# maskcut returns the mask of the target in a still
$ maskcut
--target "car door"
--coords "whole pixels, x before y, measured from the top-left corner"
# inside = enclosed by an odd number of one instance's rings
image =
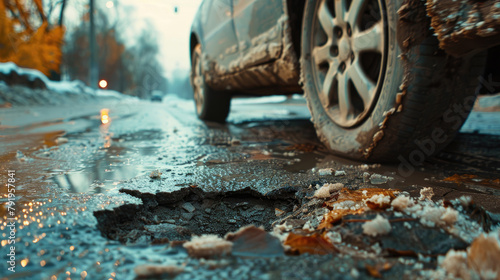
[[[281,20],[284,14],[283,0],[233,0],[234,18],[236,33],[239,42],[240,60],[240,68],[246,68],[270,62],[279,58],[283,49],[282,40],[283,33],[282,28],[283,21]]]
[[[202,2],[201,13],[200,12],[203,34],[203,53],[207,55],[206,58],[219,75],[223,75],[229,73],[229,64],[233,61],[239,58],[238,43],[233,22],[233,9],[232,0],[207,0]]]

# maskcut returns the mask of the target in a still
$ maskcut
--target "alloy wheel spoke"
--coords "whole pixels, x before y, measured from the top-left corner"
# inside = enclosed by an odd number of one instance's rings
[[[366,1],[351,1],[350,7],[347,16],[347,21],[353,28],[357,26],[358,20],[361,13],[361,11],[365,2]]]
[[[338,75],[338,101],[340,116],[341,120],[348,120],[349,116],[353,114],[353,108],[351,104],[351,100],[350,98],[348,86],[349,84],[349,76],[345,73],[341,75]]]
[[[331,65],[330,65],[329,69],[325,77],[323,84],[323,93],[327,98],[327,100],[331,100],[331,97],[334,93],[334,88],[333,86],[337,78],[338,72],[336,68]]]
[[[314,56],[316,64],[318,65],[326,62],[329,63],[333,60],[333,58],[330,51],[331,45],[328,43],[322,46],[318,46],[313,49],[313,51],[312,55]]]
[[[327,6],[326,2],[328,1],[324,0],[321,5],[318,12],[318,18],[321,25],[323,29],[327,35],[329,39],[333,37],[333,28],[334,26],[333,21],[333,17]]]
[[[364,72],[359,62],[359,60],[355,60],[351,67],[347,70],[347,74],[353,83],[358,93],[363,101],[365,108],[369,106],[372,99],[375,93],[376,86],[368,77]]]
[[[336,22],[340,23],[344,23],[345,22],[346,6],[346,0],[334,0],[335,2],[335,18]],[[353,2],[355,2],[354,0]]]
[[[379,53],[383,53],[383,29],[382,22],[380,21],[368,29],[360,32],[356,32],[353,37],[353,51],[357,53],[364,51],[375,51]]]

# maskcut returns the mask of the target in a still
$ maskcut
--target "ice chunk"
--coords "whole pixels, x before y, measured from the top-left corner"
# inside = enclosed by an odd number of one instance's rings
[[[187,202],[183,204],[182,205],[181,207],[185,210],[190,213],[194,212],[196,210],[194,206],[191,203]]]
[[[365,200],[365,204],[366,202],[370,202],[381,208],[385,208],[389,206],[391,202],[391,197],[383,194],[377,194],[375,195],[374,195],[370,198]]]
[[[466,262],[467,256],[466,252],[460,251],[456,251],[452,249],[448,252],[444,258],[440,260],[440,266],[445,269],[445,271],[454,276],[458,278],[466,279],[470,279],[470,273]]]
[[[323,176],[332,175],[332,174],[334,170],[330,168],[326,168],[324,169],[320,169],[318,172],[320,176]]]
[[[346,176],[346,172],[342,170],[338,170],[340,171],[335,171],[335,176]]]
[[[441,217],[441,219],[444,223],[448,225],[452,225],[457,221],[459,213],[454,209],[450,208],[452,207],[447,207],[445,211]]]
[[[211,258],[226,255],[230,253],[233,245],[232,242],[227,241],[221,238],[216,235],[203,235],[193,237],[191,241],[184,243],[183,246],[187,250],[189,255],[196,258]]]
[[[340,190],[345,186],[342,183],[328,184],[329,183],[325,184],[319,189],[315,191],[314,196],[314,197],[319,198],[329,198],[331,193],[332,192]]]
[[[372,174],[369,179],[371,184],[377,185],[386,183],[389,181],[394,179],[394,178],[378,174]]]
[[[402,211],[409,207],[413,206],[414,204],[413,200],[411,198],[404,196],[401,195],[394,199],[391,204],[394,209],[400,211]]]
[[[374,236],[387,234],[391,231],[392,227],[387,219],[378,214],[377,214],[376,218],[373,220],[367,222],[362,226],[364,234]]]
[[[431,200],[434,195],[433,189],[430,187],[425,187],[420,191],[420,195],[419,200],[423,200],[428,199],[426,200]]]

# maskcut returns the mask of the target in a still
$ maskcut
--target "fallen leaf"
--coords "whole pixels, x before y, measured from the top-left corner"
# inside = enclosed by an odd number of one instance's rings
[[[150,243],[153,245],[158,245],[169,244],[170,242],[168,238],[158,238],[160,239],[155,239]]]
[[[309,236],[305,236],[292,233],[290,233],[284,243],[284,245],[290,246],[292,251],[301,254],[305,253],[323,255],[330,254],[338,252],[338,251],[326,238],[321,235],[317,233]]]
[[[12,108],[12,104],[8,102],[2,104],[0,104],[0,108]]]
[[[346,188],[342,188],[337,196],[336,194],[333,199],[324,203],[327,208],[332,209],[329,213],[326,214],[317,229],[330,228],[335,224],[341,221],[344,216],[349,215],[356,215],[361,214],[365,211],[365,207],[361,207],[358,209],[346,208],[348,209],[335,209],[336,204],[347,201],[351,201],[355,204],[363,204],[373,210],[383,210],[389,207],[390,203],[379,204],[368,200],[369,199],[376,195],[380,195],[389,196],[391,201],[396,197],[395,193],[400,192],[396,190],[377,188],[365,188],[357,190],[351,190]]]
[[[383,270],[386,271],[392,268],[392,264],[388,263],[384,263],[384,265],[382,267]]]
[[[275,214],[277,217],[281,216],[286,212],[278,208],[275,208]]]
[[[279,159],[277,160],[284,159],[273,155],[273,153],[265,150],[258,150],[254,151],[250,151],[247,153],[251,156],[246,159],[248,160],[263,161],[277,159]]]
[[[273,236],[261,228],[252,225],[250,226],[244,227],[233,233],[228,233],[225,237],[225,239],[233,243],[232,251],[232,255],[236,256],[253,257],[275,257],[284,255],[284,249],[279,239]]]
[[[500,244],[499,237],[492,236],[496,233],[493,233],[488,236],[481,235],[473,241],[471,245],[468,250],[467,262],[470,268],[472,268],[477,272],[478,272],[482,279],[488,278],[487,277],[485,272],[489,271],[497,275],[496,280],[500,280]]]
[[[357,190],[351,190],[347,188],[343,188],[339,193],[338,197],[324,203],[329,207],[333,208],[333,205],[340,202],[345,201],[363,202],[363,201],[372,197],[375,195],[381,195],[390,196],[391,200],[397,197],[394,195],[400,191],[396,190],[377,188],[365,188]]]
[[[364,212],[364,209],[360,208],[362,209],[353,210],[349,209],[340,209],[332,210],[328,213],[324,215],[323,219],[320,224],[319,223],[318,229],[328,229],[332,227],[337,223],[341,221],[344,216],[349,215],[353,215],[360,214]]]
[[[382,278],[382,276],[379,270],[373,266],[366,264],[365,267],[368,273],[371,277],[378,278]]]
[[[443,182],[455,183],[460,185],[463,184],[479,185],[484,186],[490,186],[488,187],[495,186],[500,186],[500,179],[490,180],[492,179],[484,179],[480,178],[476,175],[464,174],[455,174],[455,175],[448,177],[443,180]]]
[[[442,181],[448,182],[452,182],[459,183],[465,181],[467,181],[478,178],[477,177],[477,175],[463,174],[453,174],[455,175],[446,178]]]
[[[374,277],[375,278],[382,278],[382,276],[381,272],[386,271],[392,268],[392,264],[385,262],[387,263],[382,264],[378,264],[374,266],[367,264],[365,266],[370,276]]]

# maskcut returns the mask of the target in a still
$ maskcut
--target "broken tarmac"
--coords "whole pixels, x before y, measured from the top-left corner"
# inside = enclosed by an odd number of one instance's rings
[[[446,271],[444,255],[451,249],[464,250],[481,232],[490,230],[498,221],[498,171],[493,163],[498,162],[497,135],[461,134],[449,149],[419,167],[409,177],[399,174],[396,166],[366,165],[337,158],[329,154],[315,136],[306,108],[301,100],[276,101],[269,99],[264,103],[235,103],[228,125],[200,123],[194,116],[191,103],[180,101],[163,104],[140,102],[136,104],[109,103],[111,123],[102,126],[98,114],[103,105],[89,105],[76,112],[70,108],[47,108],[11,109],[9,119],[14,121],[2,141],[2,176],[7,176],[7,170],[16,169],[17,194],[16,273],[0,274],[8,279],[49,279],[53,278],[126,279],[173,276],[177,279],[237,278],[304,279],[361,279],[380,276],[391,279],[443,276]],[[414,197],[414,204],[443,216],[447,208],[462,223],[461,232],[471,229],[467,236],[453,233],[449,224],[434,225],[422,223],[420,214],[396,210],[392,204],[400,197]],[[220,249],[232,245],[230,255],[201,258],[192,257],[184,240],[198,244],[221,244]],[[391,231],[373,236],[364,232],[364,225],[375,219],[390,221]],[[328,190],[324,197],[313,197],[319,189],[329,183],[342,184],[342,188]],[[354,204],[347,208],[360,213],[341,213],[347,205],[337,206],[349,194]],[[381,206],[372,208],[366,203],[376,195],[383,195]],[[209,242],[191,240],[191,235],[216,234]],[[380,189],[399,190],[392,195],[381,191],[363,197],[363,190]],[[433,189],[432,203],[426,196],[419,200],[425,186]],[[455,200],[464,195],[470,196],[477,205],[467,200]],[[225,235],[242,229],[237,238]],[[266,229],[245,228],[249,224]]]

